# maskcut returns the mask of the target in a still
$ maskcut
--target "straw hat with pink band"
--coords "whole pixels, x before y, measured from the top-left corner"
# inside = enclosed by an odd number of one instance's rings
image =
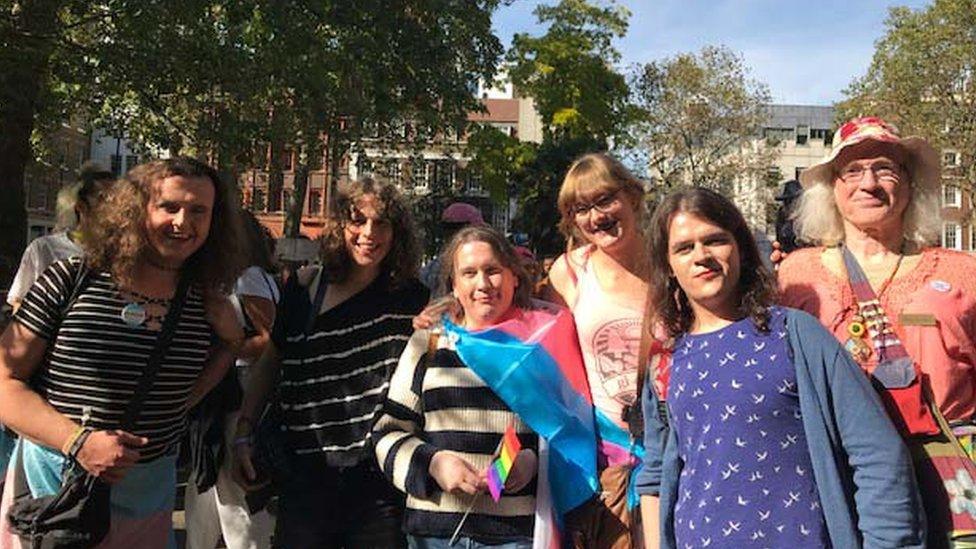
[[[936,151],[925,139],[915,136],[901,138],[896,127],[877,117],[862,117],[852,119],[840,127],[835,138],[835,144],[829,153],[818,163],[802,171],[799,178],[804,190],[819,183],[831,186],[836,172],[839,167],[833,164],[844,149],[868,140],[894,144],[903,150],[907,158],[906,168],[910,175],[913,186],[926,188],[930,190],[938,189],[941,183],[940,157]]]

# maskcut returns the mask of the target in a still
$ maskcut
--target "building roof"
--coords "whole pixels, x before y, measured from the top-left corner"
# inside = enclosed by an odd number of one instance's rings
[[[483,122],[506,122],[517,123],[519,119],[519,103],[518,99],[491,99],[490,98],[480,100],[487,107],[488,113],[473,112],[468,114],[468,119],[472,121]]]
[[[833,107],[827,106],[795,105],[768,105],[770,115],[765,126],[772,128],[794,128],[798,126],[806,126],[812,129],[831,129],[835,127]]]

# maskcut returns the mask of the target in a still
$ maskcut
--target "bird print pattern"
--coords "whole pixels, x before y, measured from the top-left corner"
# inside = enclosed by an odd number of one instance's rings
[[[682,465],[678,486],[678,499],[673,516],[677,548],[721,547],[822,548],[830,545],[804,434],[794,367],[790,358],[784,310],[773,307],[768,332],[760,332],[749,317],[712,333],[681,336],[675,343],[668,404]]]

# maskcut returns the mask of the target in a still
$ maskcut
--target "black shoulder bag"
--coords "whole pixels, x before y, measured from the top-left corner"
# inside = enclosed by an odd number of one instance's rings
[[[23,464],[23,451],[21,446],[14,475],[15,499],[8,516],[11,530],[31,549],[85,549],[96,546],[108,533],[110,525],[110,486],[84,470],[77,461],[70,459],[60,490],[55,495],[36,498],[32,497],[26,482]],[[121,425],[122,429],[130,432],[134,429],[147,395],[153,384],[174,333],[185,302],[189,279],[182,275],[175,295],[131,401],[127,405]],[[80,292],[79,283],[73,292],[65,314]],[[87,276],[87,271],[79,278],[82,284]]]

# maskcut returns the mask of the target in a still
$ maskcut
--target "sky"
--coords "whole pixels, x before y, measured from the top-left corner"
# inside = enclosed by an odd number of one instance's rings
[[[930,3],[923,0],[809,0],[802,2],[781,0],[617,0],[631,11],[629,34],[615,43],[626,65],[649,62],[685,52],[694,52],[707,45],[724,45],[741,54],[753,77],[768,85],[775,104],[829,105],[843,98],[843,91],[853,79],[865,73],[871,61],[875,42],[884,32],[884,23],[890,6],[902,5],[918,9]],[[524,32],[539,36],[545,30],[537,24],[531,10],[540,3],[554,3],[558,0],[514,0],[513,5],[500,8],[494,18],[494,29],[507,48],[514,33]]]

